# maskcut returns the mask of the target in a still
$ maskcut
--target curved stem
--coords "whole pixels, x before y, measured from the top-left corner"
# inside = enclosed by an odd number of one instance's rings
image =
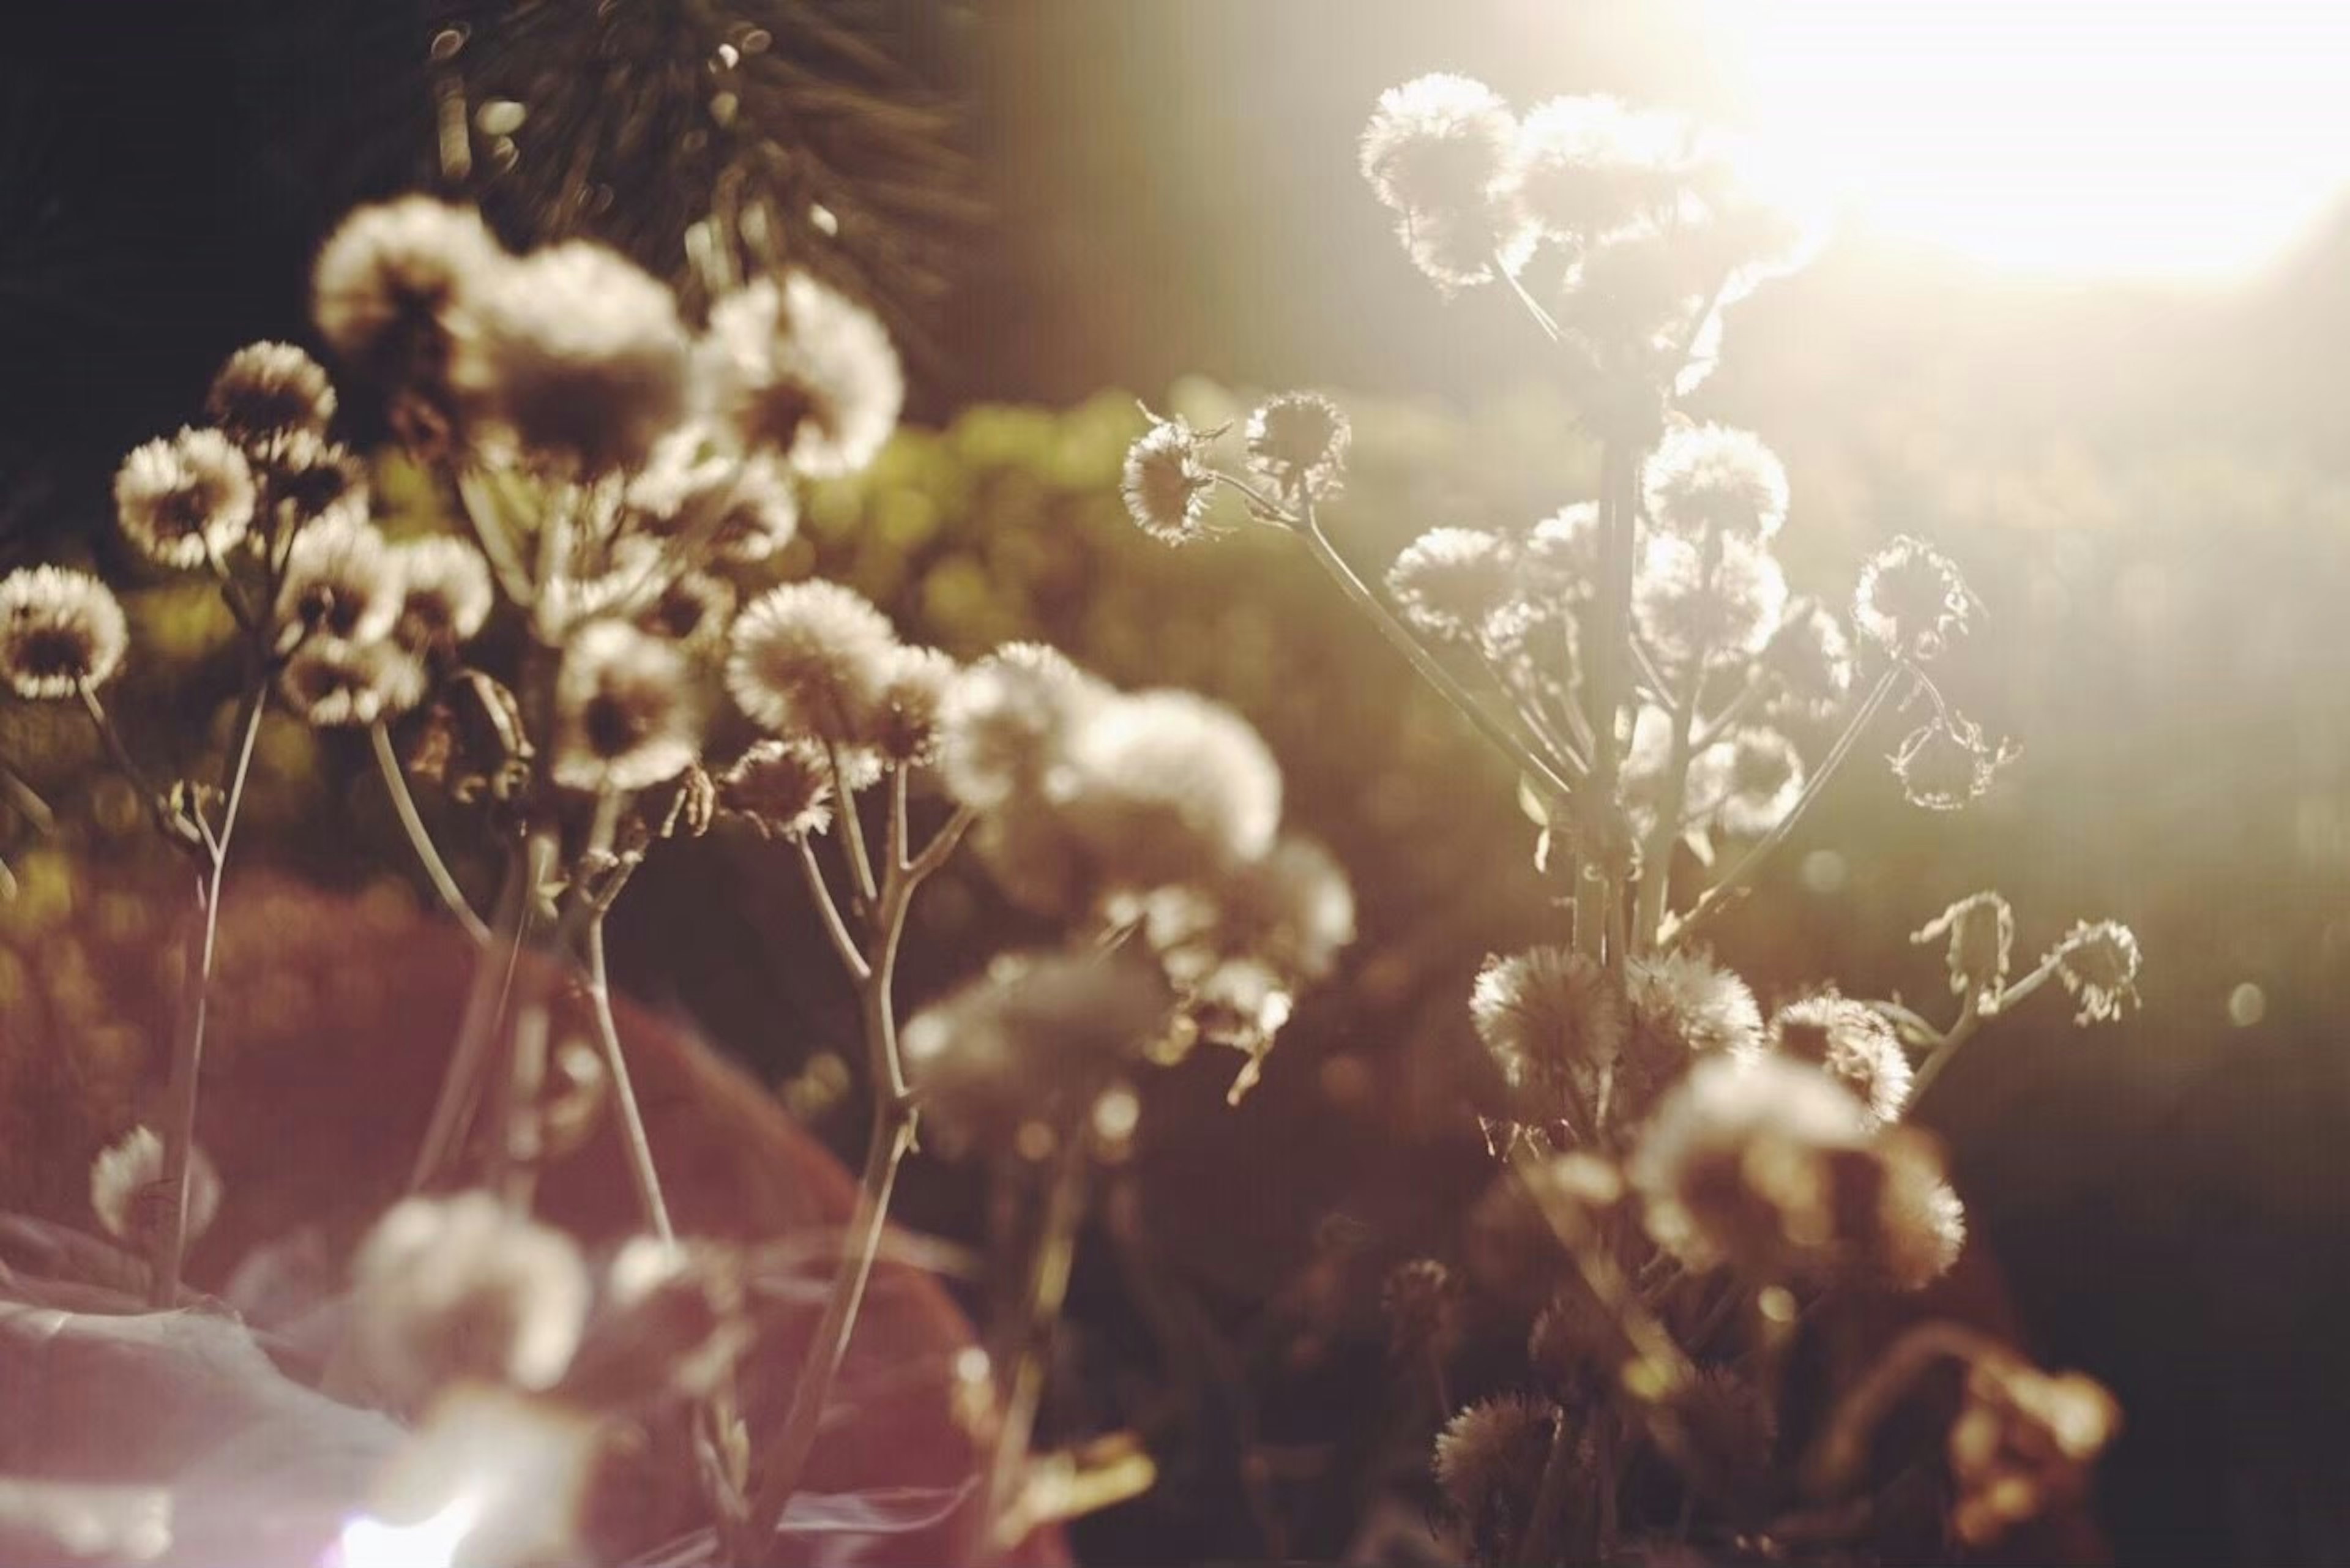
[[[827,742],[826,748],[838,805],[838,815],[853,885],[864,909],[870,912],[880,896],[876,873],[854,792],[849,790],[842,763],[842,750],[837,744]]]
[[[453,1152],[488,1071],[497,1023],[510,993],[533,910],[526,864],[519,850],[509,848],[507,867],[493,919],[495,929],[475,954],[473,971],[448,1066],[409,1181],[409,1191],[420,1191],[433,1179]]]
[[[989,1466],[986,1491],[991,1557],[1015,1548],[1034,1526],[1018,1503],[1047,1368],[1054,1328],[1066,1297],[1078,1228],[1084,1209],[1087,1148],[1081,1129],[1067,1128],[1056,1157],[1042,1226],[1034,1256],[1024,1313],[1020,1352],[1007,1387]]]
[[[612,1007],[602,915],[590,919],[585,940],[588,989],[607,1070],[610,1076],[624,1150],[640,1206],[652,1233],[664,1243],[674,1241],[674,1233],[637,1096],[633,1088]]]
[[[1846,760],[1865,730],[1887,702],[1904,674],[1911,672],[1906,664],[1896,664],[1886,671],[1856,711],[1826,758],[1807,781],[1791,811],[1767,834],[1755,843],[1702,898],[1664,940],[1668,950],[1685,946],[1705,924],[1746,891],[1752,878],[1770,855],[1786,838]]]
[[[200,882],[202,918],[200,946],[188,1023],[175,1041],[163,1115],[161,1184],[167,1196],[163,1222],[151,1254],[151,1303],[161,1310],[176,1303],[186,1244],[188,1173],[192,1157],[211,984],[215,966],[221,897],[229,850],[237,824],[268,692],[266,676],[257,676],[249,686],[241,705],[238,746],[228,777],[223,817],[217,836],[207,835],[211,860]]]
[[[1368,616],[1415,670],[1524,774],[1533,776],[1556,798],[1564,800],[1573,793],[1570,779],[1553,760],[1539,755],[1495,719],[1451,673],[1442,666],[1385,602],[1371,591],[1334,547],[1308,504],[1296,533],[1305,540],[1313,555],[1363,612]]]
[[[1856,1480],[1866,1456],[1870,1438],[1919,1376],[1939,1360],[1954,1359],[1968,1364],[2013,1365],[2014,1354],[1984,1334],[1950,1321],[1932,1321],[1910,1329],[1874,1364],[1866,1376],[1846,1394],[1831,1415],[1827,1426],[1803,1462],[1801,1475],[1805,1490],[1814,1497],[1832,1496]]]
[[[380,719],[369,727],[372,749],[392,805],[419,862],[445,908],[477,944],[489,941],[491,931],[473,909],[435,846],[417,807],[385,723]]]

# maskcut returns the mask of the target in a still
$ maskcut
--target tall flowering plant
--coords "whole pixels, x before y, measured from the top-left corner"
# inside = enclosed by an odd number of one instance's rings
[[[101,697],[135,649],[113,591],[88,573],[36,566],[0,581],[0,676],[23,701],[78,702],[169,841],[197,867],[198,918],[160,1128],[138,1127],[97,1161],[91,1199],[101,1230],[142,1254],[150,1305],[183,1303],[183,1252],[229,1194],[198,1151],[200,1084],[219,901],[258,733],[271,718],[360,736],[424,882],[479,952],[460,1028],[403,1199],[360,1243],[324,1384],[331,1394],[415,1421],[380,1516],[362,1518],[341,1542],[350,1560],[524,1562],[572,1555],[590,1478],[611,1431],[663,1411],[687,1427],[702,1527],[673,1561],[788,1558],[811,1528],[795,1511],[884,1239],[898,1175],[918,1144],[992,1163],[1038,1210],[994,1361],[960,1367],[954,1403],[982,1462],[963,1492],[907,1505],[941,1517],[978,1498],[981,1556],[1012,1550],[1041,1525],[1149,1483],[1148,1459],[1031,1459],[1034,1427],[1091,1174],[1136,1136],[1139,1075],[1206,1043],[1236,1049],[1242,1093],[1304,986],[1326,974],[1354,931],[1347,881],[1318,846],[1282,832],[1282,774],[1254,730],[1231,711],[1183,691],[1118,691],[1045,646],[1012,645],[969,662],[905,641],[881,609],[837,582],[777,579],[803,486],[865,469],[897,427],[904,383],[889,336],[861,305],[792,269],[723,291],[690,324],[671,289],[611,250],[580,240],[515,254],[469,209],[411,196],[351,213],[316,258],[312,313],[346,388],[360,389],[459,527],[395,538],[382,526],[367,462],[338,441],[337,381],[304,350],[276,342],[240,350],[213,386],[206,423],[133,452],[115,486],[121,529],[155,568],[208,576],[234,618],[245,679],[220,780],[160,781]],[[671,1212],[612,1005],[604,924],[639,867],[670,839],[725,832],[794,880],[858,999],[871,1119],[853,1214],[783,1409],[769,1420],[738,1396],[737,1369],[778,1316],[760,1250],[693,1239]],[[1066,945],[1012,954],[900,1026],[898,968],[912,901],[966,845],[1014,903],[1065,932]],[[579,1147],[582,1116],[617,1127],[642,1234],[601,1258],[534,1213],[541,1173]],[[834,1528],[868,1534],[889,1522],[873,1503]],[[457,869],[485,858],[497,871],[484,889]]]
[[[1597,493],[1523,526],[1436,526],[1367,582],[1336,525],[1350,437],[1341,409],[1313,392],[1277,395],[1253,411],[1239,439],[1157,417],[1128,456],[1124,493],[1136,524],[1172,545],[1255,524],[1293,535],[1419,675],[1519,771],[1542,864],[1565,866],[1571,909],[1556,940],[1489,961],[1469,989],[1469,1013],[1494,1072],[1491,1142],[1509,1168],[1467,1226],[1460,1256],[1404,1268],[1388,1289],[1399,1354],[1429,1369],[1443,1411],[1434,1476],[1465,1550],[1484,1563],[1599,1561],[1672,1537],[1744,1551],[1896,1550],[1924,1476],[1937,1532],[1979,1545],[2070,1498],[2117,1419],[2110,1397],[2085,1377],[2047,1375],[1978,1332],[1929,1321],[1838,1384],[1824,1416],[1802,1411],[1793,1369],[1797,1334],[1837,1322],[1840,1301],[1922,1289],[1951,1268],[1964,1245],[1963,1211],[1931,1139],[1904,1124],[1906,1109],[1978,1028],[2060,979],[2085,1024],[2116,1017],[2135,1001],[2137,945],[2116,922],[2077,923],[2022,979],[2010,979],[2016,918],[1996,892],[1962,899],[1916,935],[1947,947],[1956,1014],[1948,1022],[1823,986],[1766,1011],[1706,941],[1846,765],[1901,723],[1889,762],[1911,803],[1950,811],[1981,796],[2014,752],[1945,700],[1932,666],[1982,613],[1955,562],[1926,540],[1897,538],[1862,566],[1847,609],[1792,592],[1773,547],[1791,516],[1788,474],[1761,437],[1684,411],[1721,355],[1727,309],[1803,259],[1803,226],[1760,194],[1731,141],[1673,113],[1599,98],[1556,98],[1519,115],[1480,82],[1438,74],[1384,94],[1360,139],[1359,167],[1414,265],[1448,296],[1481,289],[1508,296],[1599,445]],[[1454,1411],[1445,1363],[1462,1290],[1485,1294],[1524,1326],[1520,1383]],[[1887,1467],[1873,1442],[1925,1368],[1954,1358],[1967,1367],[1963,1408],[1940,1448]]]

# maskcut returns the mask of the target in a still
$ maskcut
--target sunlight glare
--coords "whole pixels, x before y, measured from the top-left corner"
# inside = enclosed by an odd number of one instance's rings
[[[1725,36],[1734,90],[1746,101],[1758,138],[1866,228],[1948,249],[2007,269],[2043,274],[2221,278],[2258,266],[2299,236],[2350,181],[2350,100],[2338,83],[2350,47],[2350,6],[2296,0],[2129,4],[2088,0],[1708,0],[1710,16]]]

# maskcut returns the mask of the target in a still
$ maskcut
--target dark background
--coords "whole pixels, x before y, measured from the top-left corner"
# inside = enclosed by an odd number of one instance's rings
[[[1968,566],[1991,619],[1949,672],[1954,691],[2023,758],[1979,812],[1921,821],[1875,775],[1847,779],[1721,944],[1766,993],[1832,975],[1860,994],[1935,995],[1935,961],[1903,940],[1953,897],[1995,884],[2015,902],[2033,952],[2079,916],[2125,919],[2147,949],[2146,1008],[2122,1026],[2077,1033],[2049,1001],[1972,1045],[1928,1108],[2046,1355],[2113,1382],[2131,1424],[2105,1476],[2106,1518],[2128,1561],[2350,1562],[2350,1354],[2345,1351],[2345,963],[2350,963],[2350,407],[2338,371],[2350,322],[2350,227],[2337,223],[2235,290],[2017,283],[1884,242],[1849,240],[1739,311],[1707,410],[1761,430],[1786,456],[1798,498],[1787,549],[1797,585],[1835,595],[1873,541],[1908,529],[1933,534]],[[1295,564],[1263,555],[1172,566],[1119,536],[1106,483],[1126,426],[1114,398],[1058,422],[978,409],[997,400],[1069,405],[1111,388],[1163,399],[1175,378],[1330,387],[1367,409],[1355,534],[1367,560],[1455,514],[1518,522],[1574,498],[1575,441],[1510,313],[1490,297],[1440,302],[1406,268],[1351,170],[1352,139],[1378,88],[1430,67],[1472,70],[1517,98],[1598,87],[1704,99],[1711,67],[1582,8],[1542,52],[1513,47],[1527,8],[1303,0],[1277,5],[1013,1],[972,13],[910,0],[828,9],[903,49],[914,76],[967,106],[952,140],[984,215],[953,215],[951,292],[904,306],[920,322],[914,454],[816,535],[823,557],[966,653],[998,628],[936,587],[949,564],[1011,604],[1001,630],[1045,629],[1121,680],[1197,683],[1241,701],[1284,755],[1294,817],[1334,841],[1357,877],[1367,936],[1350,971],[1301,1016],[1258,1097],[1228,1116],[1203,1066],[1162,1091],[1207,1128],[1153,1153],[1168,1254],[1209,1310],[1238,1320],[1269,1309],[1337,1221],[1400,1253],[1439,1236],[1480,1169],[1441,1064],[1462,1045],[1459,1002],[1477,953],[1536,936],[1544,904],[1502,770],[1475,764]],[[431,179],[425,7],[356,0],[47,5],[13,16],[0,59],[0,566],[104,544],[107,481],[124,450],[189,418],[219,359],[256,335],[300,336],[307,255],[350,201]],[[779,1076],[842,1021],[789,905],[735,856],[713,850],[648,882],[620,965]],[[1191,1501],[1100,1526],[1106,1552],[1172,1557],[1243,1550],[1202,1480]],[[893,484],[941,516],[910,565],[867,550],[850,524],[888,510]],[[916,988],[966,971],[982,952],[975,892],[953,896]],[[1301,1431],[1345,1417],[1344,1355],[1290,1391]],[[671,951],[661,924],[717,886],[740,927]],[[1110,1276],[1080,1280],[1077,1309],[1114,1347],[1128,1298]],[[950,1178],[911,1193],[916,1221],[964,1220]],[[325,867],[347,830],[330,807],[308,818]],[[769,973],[757,956],[778,929],[800,956]]]

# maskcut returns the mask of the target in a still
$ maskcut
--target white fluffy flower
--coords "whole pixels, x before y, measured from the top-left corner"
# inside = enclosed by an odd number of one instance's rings
[[[152,440],[131,452],[118,472],[113,488],[119,520],[126,535],[149,558],[170,568],[187,569],[203,566],[212,556],[224,556],[243,538],[253,519],[257,493],[245,457],[227,436],[215,430],[183,429],[175,438]]]
[[[1716,533],[1751,541],[1767,541],[1783,525],[1790,502],[1785,471],[1775,454],[1753,433],[1711,424],[1684,424],[1669,430],[1643,469],[1643,488],[1648,517],[1659,527],[1693,540]]]
[[[1710,662],[1751,657],[1765,648],[1784,610],[1788,593],[1783,571],[1768,552],[1729,536],[1701,545],[1659,532],[1646,540],[1634,586],[1634,615],[1640,632],[1662,657],[1676,665],[1700,657]]]
[[[357,642],[333,636],[313,636],[302,642],[279,674],[279,691],[290,711],[311,724],[325,728],[360,727],[397,715],[421,702],[428,681],[424,667],[413,654],[388,640]]]
[[[1858,629],[1893,657],[1922,660],[1938,655],[1946,644],[1966,629],[1975,601],[1956,565],[1931,545],[1907,535],[1898,538],[1874,555],[1863,569],[1856,592],[1854,619]]]
[[[1478,1035],[1508,1084],[1546,1118],[1564,1117],[1574,1112],[1596,1113],[1594,1099],[1605,1070],[1615,1061],[1625,1041],[1625,1011],[1619,992],[1595,960],[1548,945],[1504,958],[1489,958],[1477,976],[1470,999],[1470,1012]],[[1586,1125],[1575,1131],[1588,1137],[1596,1129]]]
[[[468,1191],[449,1199],[411,1197],[390,1209],[366,1237],[354,1257],[348,1344],[361,1370],[398,1403],[416,1407],[450,1384],[471,1379],[544,1391],[562,1377],[579,1345],[592,1295],[591,1278],[574,1241],[563,1233],[511,1212],[489,1192]]]
[[[1801,754],[1784,735],[1768,729],[1749,727],[1741,729],[1719,745],[1722,755],[1721,798],[1718,812],[1721,826],[1731,835],[1753,837],[1769,833],[1784,820],[1802,795],[1806,775]]]
[[[1327,399],[1310,392],[1288,392],[1272,398],[1252,411],[1244,433],[1252,468],[1278,492],[1318,501],[1328,500],[1341,490],[1352,429],[1345,414]]]
[[[645,468],[631,481],[625,494],[635,524],[663,539],[696,538],[726,560],[745,563],[767,559],[793,541],[798,524],[798,501],[788,469],[775,452],[759,450],[739,459],[715,450],[707,431],[689,426],[666,437],[657,445]]]
[[[494,591],[488,566],[476,546],[452,536],[432,536],[409,541],[392,547],[395,573],[401,586],[401,607],[399,618],[402,640],[412,647],[449,647],[474,637],[486,621],[494,604]]]
[[[214,423],[241,442],[298,431],[323,436],[337,411],[337,397],[325,369],[300,348],[285,342],[257,341],[235,351],[213,378],[204,408]]]
[[[417,194],[356,209],[337,229],[321,250],[313,272],[313,313],[321,334],[343,361],[386,386],[417,379],[436,379],[445,371],[450,334],[463,320],[472,299],[512,260],[474,212]]]
[[[1482,83],[1455,74],[1427,75],[1383,93],[1360,140],[1359,165],[1379,200],[1399,213],[1398,232],[1415,265],[1447,291],[1492,280],[1497,265],[1514,272],[1530,252],[1536,235],[1520,218],[1507,191],[1517,122],[1498,96]]]
[[[639,463],[684,413],[690,342],[669,288],[616,252],[588,241],[570,241],[529,254],[496,271],[475,297],[467,329],[461,335],[454,375],[457,386],[529,451],[559,455],[594,474]]]
[[[1122,468],[1121,493],[1131,519],[1147,534],[1168,545],[1182,545],[1206,538],[1211,531],[1206,519],[1214,481],[1205,456],[1205,441],[1180,418],[1157,421],[1130,445]]]
[[[1067,737],[1066,765],[1046,786],[1066,823],[1095,857],[1107,885],[1144,888],[1191,880],[1263,856],[1273,846],[1281,815],[1282,780],[1278,765],[1256,732],[1231,710],[1190,691],[1165,690],[1129,694],[1091,709]]]
[[[868,466],[895,429],[904,399],[903,371],[886,331],[870,312],[804,272],[793,271],[780,281],[764,277],[713,304],[703,351],[717,388],[717,405],[733,422],[747,448],[775,450],[801,473],[822,479],[851,473]]]
[[[19,569],[0,581],[0,676],[18,695],[34,701],[72,697],[84,686],[101,685],[118,670],[128,646],[127,624],[119,602],[101,581],[89,574],[50,565]]]
[[[803,734],[837,745],[858,745],[869,734],[899,640],[887,617],[862,597],[842,585],[819,580],[785,585],[769,591],[745,607],[733,625],[727,686],[745,715],[777,734]]]
[[[377,528],[358,513],[339,509],[301,529],[289,547],[277,605],[277,618],[287,637],[325,637],[359,643],[380,640],[391,630],[402,608],[401,557],[393,552]]]
[[[90,1170],[90,1202],[101,1228],[118,1241],[142,1250],[166,1227],[171,1193],[164,1184],[164,1147],[161,1137],[142,1125],[100,1151]],[[218,1211],[224,1189],[217,1169],[201,1149],[191,1147],[186,1177],[185,1240],[191,1244],[209,1229]]]
[[[555,779],[567,787],[589,792],[641,790],[673,777],[694,761],[702,738],[702,714],[689,659],[673,644],[619,620],[598,620],[579,628],[566,646],[556,684]]]
[[[1866,1110],[1871,1128],[1898,1120],[1910,1096],[1913,1073],[1899,1038],[1883,1015],[1863,1002],[1827,991],[1781,1006],[1769,1025],[1768,1050],[1818,1068],[1850,1092]]]
[[[1571,243],[1580,243],[1671,213],[1678,200],[1689,128],[1681,119],[1660,111],[1635,110],[1611,97],[1552,98],[1528,111],[1518,127],[1507,173],[1509,188],[1529,220],[1547,234]]]
[[[941,771],[948,789],[960,803],[981,811],[993,810],[1017,793],[1040,789],[1048,770],[1057,763],[1068,736],[1098,706],[1116,699],[1116,692],[1050,647],[1034,643],[1010,644],[963,670],[948,695],[941,715]]]
[[[1490,531],[1442,526],[1424,533],[1398,556],[1387,576],[1387,586],[1404,618],[1423,633],[1450,642],[1504,642],[1522,606],[1517,555],[1506,538]]]
[[[1832,611],[1814,603],[1787,614],[1763,653],[1763,664],[1782,683],[1784,702],[1797,712],[1817,714],[1832,709],[1850,691],[1854,670],[1852,650],[1841,622]]]

